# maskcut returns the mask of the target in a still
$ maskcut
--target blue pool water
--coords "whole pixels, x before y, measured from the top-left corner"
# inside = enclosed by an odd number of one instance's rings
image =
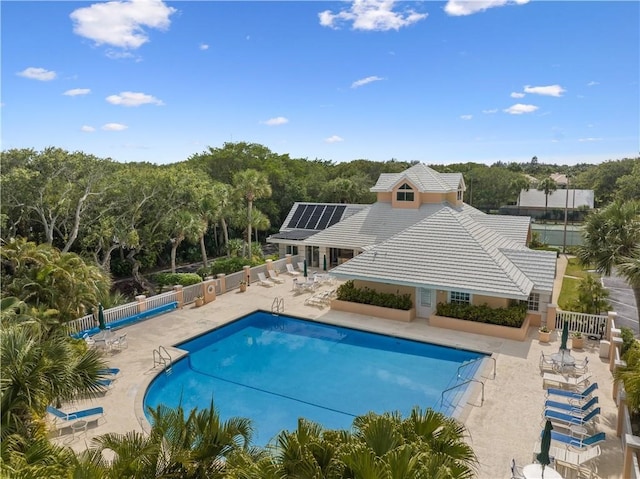
[[[450,415],[451,407],[441,409],[441,393],[458,382],[457,374],[460,364],[485,356],[480,353],[402,339],[258,311],[222,327],[176,346],[189,352],[188,356],[174,364],[172,374],[160,374],[148,388],[144,401],[145,409],[162,404],[173,407],[181,403],[185,410],[208,407],[213,400],[223,419],[235,416],[251,418],[255,429],[253,444],[264,445],[282,429],[295,430],[299,416],[315,421],[327,428],[350,428],[354,417],[369,412],[399,411],[406,416],[414,406],[429,407]],[[477,361],[465,368],[464,375],[470,377],[482,361]]]

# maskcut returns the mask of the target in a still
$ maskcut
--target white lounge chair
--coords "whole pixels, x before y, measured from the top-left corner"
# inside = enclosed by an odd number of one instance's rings
[[[295,270],[292,264],[286,264],[287,273],[292,276],[299,276],[301,273]]]
[[[543,375],[543,385],[547,382],[553,382],[564,386],[576,388],[588,385],[592,374],[586,373],[578,377],[566,377],[560,374],[557,374],[545,372]]]
[[[270,280],[276,283],[277,283],[281,284],[285,282],[285,280],[279,277],[275,271],[271,270],[267,270],[267,274],[268,274]]]
[[[264,273],[258,273],[259,284],[266,287],[272,287],[276,284],[274,282],[270,280],[265,277]]]
[[[304,271],[304,262],[298,262],[297,265],[299,270],[302,272]]]

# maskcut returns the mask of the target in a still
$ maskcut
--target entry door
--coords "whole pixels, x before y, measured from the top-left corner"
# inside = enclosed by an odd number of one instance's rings
[[[417,316],[423,318],[429,318],[433,312],[434,306],[433,304],[434,290],[425,288],[418,288],[416,297],[418,298],[417,305]]]

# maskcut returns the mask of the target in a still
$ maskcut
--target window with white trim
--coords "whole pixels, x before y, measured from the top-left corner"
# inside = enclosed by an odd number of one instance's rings
[[[471,296],[470,293],[467,293],[455,291],[451,291],[449,294],[449,302],[452,304],[470,304],[471,300]]]
[[[396,196],[396,201],[410,202],[414,202],[414,192],[409,185],[405,183],[398,190]]]
[[[531,293],[527,301],[527,310],[532,311],[539,311],[540,303],[540,294],[538,293]]]
[[[460,201],[463,199],[463,190],[461,189],[459,189],[457,193],[457,200]]]

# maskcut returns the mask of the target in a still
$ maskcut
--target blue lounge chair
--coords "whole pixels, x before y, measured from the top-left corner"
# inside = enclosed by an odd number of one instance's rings
[[[594,382],[581,392],[578,392],[569,390],[553,388],[548,388],[546,395],[548,397],[553,395],[567,398],[570,400],[584,401],[590,399],[590,398],[594,391],[598,389],[598,383]]]
[[[107,369],[102,369],[98,371],[98,374],[104,376],[116,376],[120,373],[120,369],[118,368],[105,368]]]
[[[47,406],[47,412],[54,416],[56,419],[60,419],[64,421],[71,422],[81,419],[88,421],[94,416],[96,416],[94,420],[103,415],[104,412],[102,407],[98,407],[82,410],[77,411],[70,413],[66,413],[52,406]]]
[[[593,446],[601,442],[605,441],[606,437],[604,432],[599,432],[591,436],[582,439],[565,434],[560,433],[556,431],[551,431],[551,436],[552,440],[574,447],[579,448],[585,448]]]
[[[601,411],[600,406],[592,410],[586,415],[566,413],[555,409],[545,409],[543,418],[551,420],[552,423],[559,424],[568,427],[574,425],[585,425],[594,419]]]
[[[599,397],[595,396],[581,406],[571,403],[549,400],[545,401],[545,409],[549,408],[562,410],[570,412],[577,415],[580,414],[586,414],[589,409],[599,402],[598,398]]]

